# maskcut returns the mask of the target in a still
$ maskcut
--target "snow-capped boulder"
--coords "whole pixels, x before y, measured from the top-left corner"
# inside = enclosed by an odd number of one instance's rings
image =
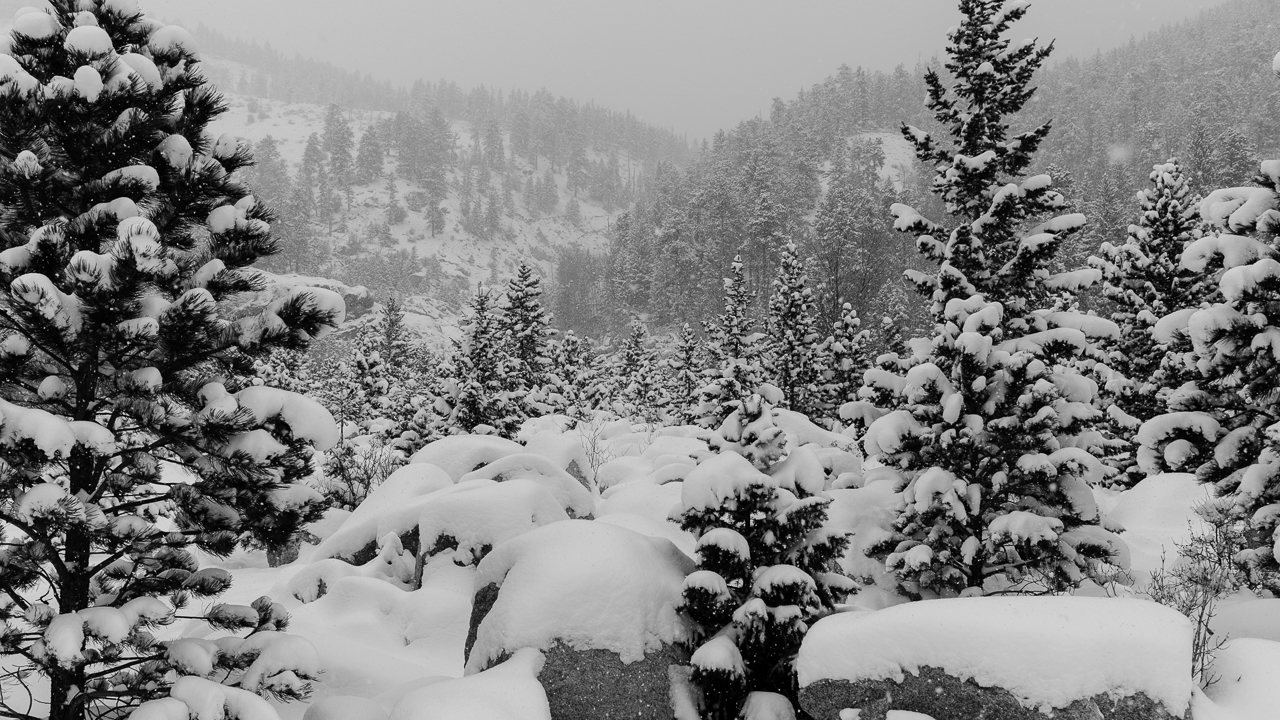
[[[588,489],[593,488],[595,480],[593,467],[583,445],[584,438],[580,433],[548,430],[534,425],[532,420],[526,422],[521,431],[519,438],[529,452],[546,457]]]
[[[520,649],[504,662],[482,672],[465,677],[431,684],[408,693],[394,706],[390,720],[460,720],[464,718],[479,720],[551,720],[552,716],[547,696],[537,678],[545,666],[544,654],[534,649]]]
[[[428,444],[412,456],[410,464],[431,464],[443,469],[455,483],[469,472],[480,469],[505,456],[526,452],[525,448],[518,443],[501,437],[484,435],[457,435],[442,438]]]
[[[475,565],[493,548],[510,539],[544,525],[570,519],[564,508],[544,485],[532,480],[520,478],[502,482],[486,479],[466,480],[432,495],[423,505],[419,521],[419,533],[422,559],[445,553],[459,566]]]
[[[417,527],[426,497],[436,491],[454,485],[449,476],[437,466],[425,463],[415,463],[398,469],[384,480],[346,519],[341,526],[319,545],[312,557],[312,561],[328,558],[337,558],[356,565],[363,565],[378,555],[378,543],[390,533],[398,536],[405,550],[416,555],[419,549]]]
[[[1192,630],[1188,621],[1175,611],[1145,600],[1078,597],[978,597],[918,602],[871,612],[853,612],[826,617],[810,628],[796,660],[802,707],[817,720],[839,720],[843,709],[862,709],[862,717],[883,718],[891,710],[922,713],[938,720],[967,720],[977,717],[1025,720],[1102,718],[1106,720],[1162,720],[1186,717],[1195,685],[1191,673]]]
[[[1280,643],[1263,639],[1242,638],[1231,640],[1217,651],[1212,670],[1219,679],[1205,691],[1219,713],[1215,715],[1203,713],[1207,717],[1222,717],[1258,719],[1275,718],[1280,704],[1280,683],[1276,682],[1280,668]],[[1201,718],[1200,708],[1197,708],[1197,720]]]
[[[590,491],[580,482],[546,456],[523,452],[504,456],[459,478],[459,482],[480,479],[488,479],[500,482],[517,479],[526,479],[537,483],[546,488],[572,517],[590,517],[594,510],[594,499]]]
[[[571,520],[543,526],[497,547],[478,565],[471,624],[466,646],[466,674],[475,675],[528,647],[542,651],[547,662],[537,671],[554,718],[597,718],[616,717],[666,719],[671,718],[671,667],[688,661],[682,645],[691,635],[686,619],[677,613],[684,577],[694,568],[691,560],[668,540],[646,536],[615,525],[595,521]]]

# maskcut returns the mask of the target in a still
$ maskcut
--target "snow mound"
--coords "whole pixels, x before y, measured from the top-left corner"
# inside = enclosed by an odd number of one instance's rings
[[[1211,622],[1214,633],[1232,639],[1251,638],[1268,640],[1280,643],[1280,599],[1269,598],[1224,603],[1219,605]]]
[[[537,678],[545,661],[541,651],[525,648],[516,651],[509,660],[483,672],[459,679],[432,684],[409,693],[396,705],[391,714],[391,720],[535,720],[550,720],[550,710],[545,693]]]
[[[523,452],[504,456],[459,478],[459,483],[479,479],[490,479],[500,482],[517,479],[531,480],[545,487],[563,507],[577,517],[585,517],[591,515],[594,509],[594,499],[591,493],[576,479],[548,458],[531,453]]]
[[[621,527],[594,521],[572,520],[543,526],[495,548],[479,565],[474,585],[477,591],[493,583],[500,586],[498,597],[478,627],[476,641],[467,662],[467,675],[477,673],[503,654],[525,647],[548,649],[557,640],[577,650],[602,649],[617,653],[625,664],[642,660],[645,654],[672,643],[689,639],[688,622],[677,614],[684,577],[695,568],[693,562],[668,540],[648,537]]]
[[[657,521],[667,521],[681,503],[682,482],[673,482],[660,485],[646,482],[633,482],[613,487],[610,493],[600,502],[597,511],[597,517],[603,517],[614,514],[627,513],[641,515]]]
[[[414,454],[410,460],[410,464],[428,463],[443,469],[454,483],[468,473],[481,468],[505,456],[525,452],[525,448],[514,441],[494,436],[472,435],[458,435],[442,438],[430,443]]]
[[[1151,572],[1160,568],[1162,555],[1171,561],[1179,555],[1175,545],[1189,541],[1192,531],[1204,528],[1204,523],[1194,509],[1212,497],[1212,486],[1198,482],[1193,474],[1181,473],[1169,473],[1149,476],[1130,489],[1119,494],[1114,505],[1106,514],[1107,520],[1117,523],[1125,529],[1123,536],[1130,549],[1130,570],[1138,584],[1145,584]]]
[[[583,445],[583,437],[574,433],[542,431],[526,433],[522,431],[519,438],[525,445],[526,451],[546,457],[556,464],[556,466],[576,476],[580,474],[589,483],[594,483],[594,478],[591,464]],[[531,423],[526,422],[526,427]]]
[[[563,507],[545,486],[532,480],[518,479],[501,482],[485,479],[463,480],[457,485],[431,495],[423,504],[419,524],[419,535],[424,556],[449,551],[454,563],[460,565],[475,565],[492,548],[510,539],[544,525],[569,519]]]
[[[313,561],[332,557],[350,558],[371,543],[390,533],[401,534],[414,528],[418,522],[425,497],[438,490],[452,486],[452,480],[439,468],[431,464],[419,463],[405,466],[388,476],[360,505],[337,530],[319,545],[312,557]]]
[[[607,490],[624,483],[640,479],[652,472],[654,468],[653,463],[650,459],[639,456],[622,456],[610,460],[604,463],[597,469],[596,480],[598,487],[602,490]]]
[[[370,577],[347,577],[336,580],[319,600],[290,610],[290,632],[308,638],[319,654],[326,671],[319,687],[329,694],[374,697],[408,683],[432,676],[460,677],[463,671],[462,657],[471,605],[471,570],[449,566],[437,568],[419,590],[409,591],[381,579]]]
[[[1280,717],[1280,684],[1276,680],[1280,675],[1280,643],[1261,639],[1239,639],[1230,641],[1218,650],[1212,671],[1220,677],[1206,692],[1219,710],[1225,710],[1241,720],[1274,720]]]
[[[916,674],[927,665],[986,687],[997,686],[1006,689],[1028,707],[1062,708],[1074,701],[1106,693],[1128,696],[1141,691],[1179,716],[1189,704],[1194,686],[1191,674],[1191,626],[1182,614],[1145,600],[1078,597],[982,597],[917,602],[868,613],[840,614],[822,619],[811,628],[802,645],[796,665],[801,688],[824,679],[901,681],[906,673]]]
[[[330,696],[316,701],[307,710],[303,716],[303,720],[387,720],[387,713],[373,701],[366,698],[354,696]]]

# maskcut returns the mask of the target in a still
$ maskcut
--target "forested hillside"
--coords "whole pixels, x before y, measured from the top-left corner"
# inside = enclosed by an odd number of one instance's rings
[[[483,87],[465,90],[447,80],[398,88],[323,62],[286,57],[267,47],[230,39],[206,27],[196,32],[206,57],[201,70],[223,92],[230,111],[215,123],[215,130],[243,137],[255,144],[256,162],[243,177],[277,211],[276,234],[283,252],[261,264],[273,272],[325,277],[375,288],[379,298],[401,297],[413,327],[437,343],[455,327],[465,298],[478,283],[503,280],[525,261],[549,275],[562,251],[602,253],[612,219],[632,204],[646,184],[649,170],[662,162],[682,162],[689,152],[683,139],[625,113],[556,97],[545,90],[504,92]]]
[[[639,205],[617,226],[611,254],[597,258],[574,257],[560,268],[557,316],[583,330],[594,331],[638,313],[662,325],[688,322],[707,315],[719,303],[720,281],[734,255],[742,255],[759,312],[783,242],[794,239],[809,259],[825,320],[834,320],[842,300],[864,315],[893,314],[899,322],[916,323],[923,316],[913,292],[900,279],[902,270],[916,259],[910,240],[891,231],[888,208],[895,201],[928,208],[931,201],[921,170],[895,173],[896,183],[874,174],[880,159],[873,146],[902,123],[935,130],[924,110],[923,67],[883,73],[842,67],[831,77],[787,101],[775,100],[770,117],[749,120],[716,136],[683,168],[666,167],[656,173]],[[1120,240],[1139,210],[1134,196],[1155,164],[1177,155],[1185,164],[1194,192],[1241,183],[1257,159],[1276,149],[1280,91],[1267,71],[1279,12],[1274,0],[1239,0],[1089,59],[1059,57],[1037,75],[1039,91],[1013,124],[1019,128],[1050,120],[1053,125],[1034,169],[1049,172],[1075,208],[1088,216],[1089,226],[1071,240],[1064,262],[1082,265],[1104,240]],[[944,71],[940,60],[924,64]]]

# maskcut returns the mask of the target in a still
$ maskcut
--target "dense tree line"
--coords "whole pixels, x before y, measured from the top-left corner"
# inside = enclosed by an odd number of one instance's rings
[[[864,315],[924,329],[926,313],[896,279],[917,262],[908,240],[894,236],[885,219],[890,204],[903,201],[930,215],[940,209],[928,194],[931,169],[914,162],[898,170],[896,183],[875,177],[878,159],[870,133],[893,133],[902,121],[931,132],[941,129],[925,110],[924,66],[911,71],[901,66],[888,73],[841,67],[836,74],[786,102],[775,100],[771,113],[716,135],[684,167],[662,166],[649,173],[637,206],[615,226],[611,251],[598,260],[567,252],[557,287],[557,314],[572,327],[599,332],[600,326],[620,330],[631,313],[642,313],[662,323],[694,322],[715,308],[719,274],[730,258],[741,253],[752,288],[766,286],[784,238],[798,243],[819,284],[816,293],[826,320],[846,301]],[[1267,67],[1273,48],[1274,4],[1263,0],[1238,0],[1094,58],[1064,60],[1036,72],[1037,99],[1012,117],[1017,124],[1049,123],[1060,131],[1050,134],[1030,169],[1050,174],[1071,208],[1088,215],[1090,224],[1067,240],[1055,267],[1080,267],[1103,241],[1121,242],[1138,206],[1133,190],[1142,186],[1153,165],[1178,156],[1193,195],[1245,182],[1259,157],[1276,149],[1275,119],[1280,96]],[[593,283],[582,281],[589,265],[604,271]],[[1097,305],[1099,291],[1089,290],[1081,302]],[[602,322],[599,309],[619,309]]]

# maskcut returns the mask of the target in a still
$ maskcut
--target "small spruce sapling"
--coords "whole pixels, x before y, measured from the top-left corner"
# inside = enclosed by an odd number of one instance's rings
[[[698,570],[686,577],[682,608],[701,628],[700,642],[691,659],[694,680],[703,696],[703,717],[712,720],[737,719],[749,692],[760,691],[779,693],[795,703],[797,691],[793,660],[809,624],[853,589],[852,581],[839,573],[836,563],[848,545],[848,536],[825,526],[829,497],[824,493],[825,474],[818,459],[807,449],[793,450],[785,460],[786,436],[774,425],[771,406],[757,395],[741,401],[717,433],[727,448],[704,461],[687,477],[682,490],[681,527],[695,535]]]

